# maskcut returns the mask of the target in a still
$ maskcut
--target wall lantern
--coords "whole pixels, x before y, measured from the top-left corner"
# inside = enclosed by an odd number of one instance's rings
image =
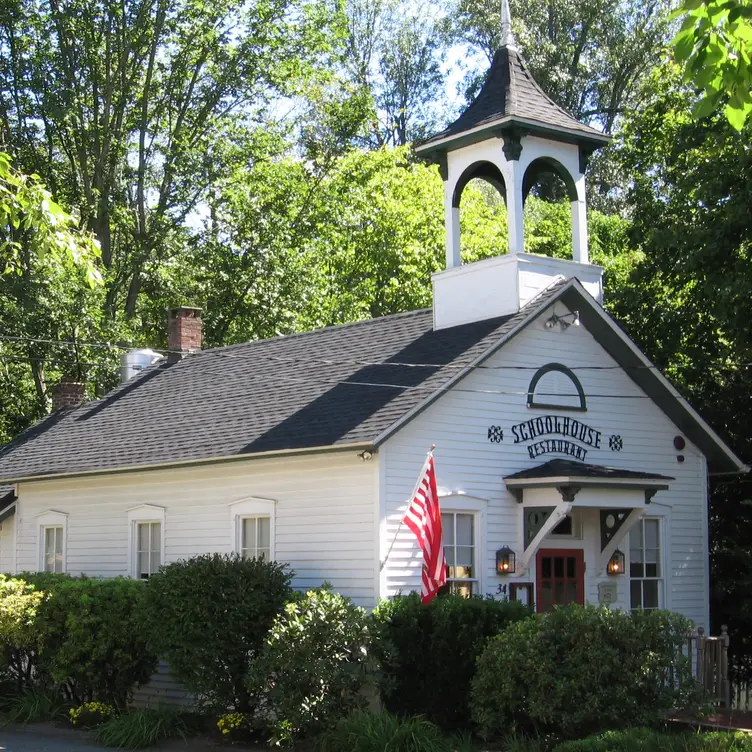
[[[611,576],[620,575],[624,573],[625,569],[625,555],[618,549],[616,549],[609,560],[607,567],[607,574]]]
[[[502,575],[515,573],[516,563],[516,556],[513,550],[509,546],[504,546],[496,552],[496,567],[497,573]]]

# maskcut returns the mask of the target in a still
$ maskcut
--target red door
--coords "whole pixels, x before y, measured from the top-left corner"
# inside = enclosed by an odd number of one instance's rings
[[[582,550],[555,549],[542,549],[537,552],[537,593],[536,604],[538,613],[549,610],[555,605],[565,605],[571,603],[584,604],[584,556]]]

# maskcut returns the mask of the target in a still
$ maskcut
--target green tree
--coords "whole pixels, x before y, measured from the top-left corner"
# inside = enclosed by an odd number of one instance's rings
[[[107,286],[106,309],[112,318],[119,312],[134,316],[143,286],[159,279],[165,267],[185,250],[183,227],[206,199],[211,184],[228,168],[222,159],[244,160],[243,144],[249,133],[275,120],[275,102],[300,94],[302,84],[331,66],[341,30],[334,5],[303,0],[217,0],[134,0],[93,4],[83,0],[13,0],[0,11],[0,45],[6,53],[0,62],[0,138],[23,166],[39,172],[62,201],[79,209],[84,225],[92,230],[100,242]]]
[[[717,111],[699,121],[693,116],[694,90],[681,84],[678,67],[666,66],[655,73],[642,95],[643,106],[628,118],[621,138],[620,159],[633,178],[629,198],[633,219],[631,239],[640,257],[626,283],[612,300],[612,308],[637,343],[664,370],[744,460],[752,458],[752,444],[747,427],[752,419],[748,397],[752,384],[748,363],[752,360],[752,223],[748,209],[752,198],[752,153],[749,123],[740,135],[730,126],[724,114]],[[749,601],[749,564],[752,548],[752,515],[748,479],[730,478],[714,481],[710,501],[712,616],[714,629],[727,622],[732,628],[732,645],[738,658],[752,664],[752,648],[748,636],[752,628],[752,608]]]
[[[725,115],[732,127],[740,132],[752,114],[752,6],[744,0],[685,0],[676,15],[683,16],[682,26],[672,42],[677,61],[685,65],[685,77],[703,90],[704,95],[695,105],[694,112],[697,117],[707,116],[725,101]]]

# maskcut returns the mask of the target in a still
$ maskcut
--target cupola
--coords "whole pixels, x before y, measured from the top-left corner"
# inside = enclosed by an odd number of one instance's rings
[[[513,313],[558,277],[576,277],[600,303],[602,298],[602,268],[589,264],[586,207],[585,173],[589,155],[609,141],[610,137],[580,122],[554,103],[535,82],[517,48],[512,31],[508,0],[502,0],[501,45],[495,55],[482,88],[475,100],[449,127],[415,147],[418,156],[439,166],[444,185],[446,241],[446,270],[433,276],[435,329]],[[543,172],[554,172],[563,180],[571,206],[573,257],[572,261],[524,253],[523,206],[529,192]],[[474,178],[483,178],[497,189],[507,205],[508,249],[500,249],[500,256],[465,265],[461,263],[459,210],[463,189]]]

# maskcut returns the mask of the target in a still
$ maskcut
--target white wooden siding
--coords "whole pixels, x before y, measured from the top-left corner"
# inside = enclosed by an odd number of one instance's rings
[[[551,307],[483,365],[514,368],[477,369],[382,445],[383,485],[381,506],[388,521],[382,525],[381,546],[382,558],[393,538],[429,446],[434,443],[439,491],[468,494],[486,499],[482,592],[496,594],[497,585],[514,580],[495,575],[495,551],[506,543],[522,554],[522,511],[504,485],[503,477],[562,455],[548,454],[530,460],[525,443],[515,445],[510,426],[548,413],[567,414],[602,432],[601,449],[589,449],[586,462],[673,476],[670,490],[657,493],[649,514],[664,516],[665,606],[684,614],[701,626],[708,627],[707,518],[707,484],[705,459],[690,442],[681,453],[674,449],[673,438],[681,432],[638,387],[583,327],[544,329],[543,322],[555,310]],[[554,361],[573,369],[584,387],[588,408],[585,413],[526,407],[527,390],[536,369]],[[419,589],[420,556],[411,533],[403,528],[380,579],[382,596]],[[586,598],[597,602],[597,579],[593,562],[600,547],[597,512],[589,512],[581,541],[545,541],[544,547],[583,548],[587,563]],[[627,607],[629,596],[628,575],[608,579],[618,582],[619,605]],[[492,424],[504,427],[504,440],[497,444],[488,442],[487,431]],[[608,440],[613,433],[623,437],[623,450],[609,451]],[[517,581],[536,581],[534,568]],[[583,366],[610,366],[613,370],[582,370]],[[567,312],[560,304],[555,308],[559,314]],[[626,539],[619,547],[628,554]],[[684,463],[677,462],[677,454],[684,454]]]
[[[15,516],[11,516],[0,524],[0,573],[13,573],[16,571],[15,566]]]
[[[54,509],[68,514],[66,572],[108,577],[128,574],[128,510],[144,503],[165,506],[165,564],[209,552],[229,553],[233,544],[229,503],[254,496],[276,500],[275,539],[276,560],[290,564],[295,573],[293,585],[301,589],[320,586],[325,581],[360,605],[372,607],[376,600],[375,550],[376,530],[374,508],[377,496],[378,457],[364,463],[354,452],[257,460],[209,466],[21,483],[17,516],[17,571],[37,569],[37,526],[34,519],[39,513]],[[5,561],[5,522],[0,537],[0,562]]]

